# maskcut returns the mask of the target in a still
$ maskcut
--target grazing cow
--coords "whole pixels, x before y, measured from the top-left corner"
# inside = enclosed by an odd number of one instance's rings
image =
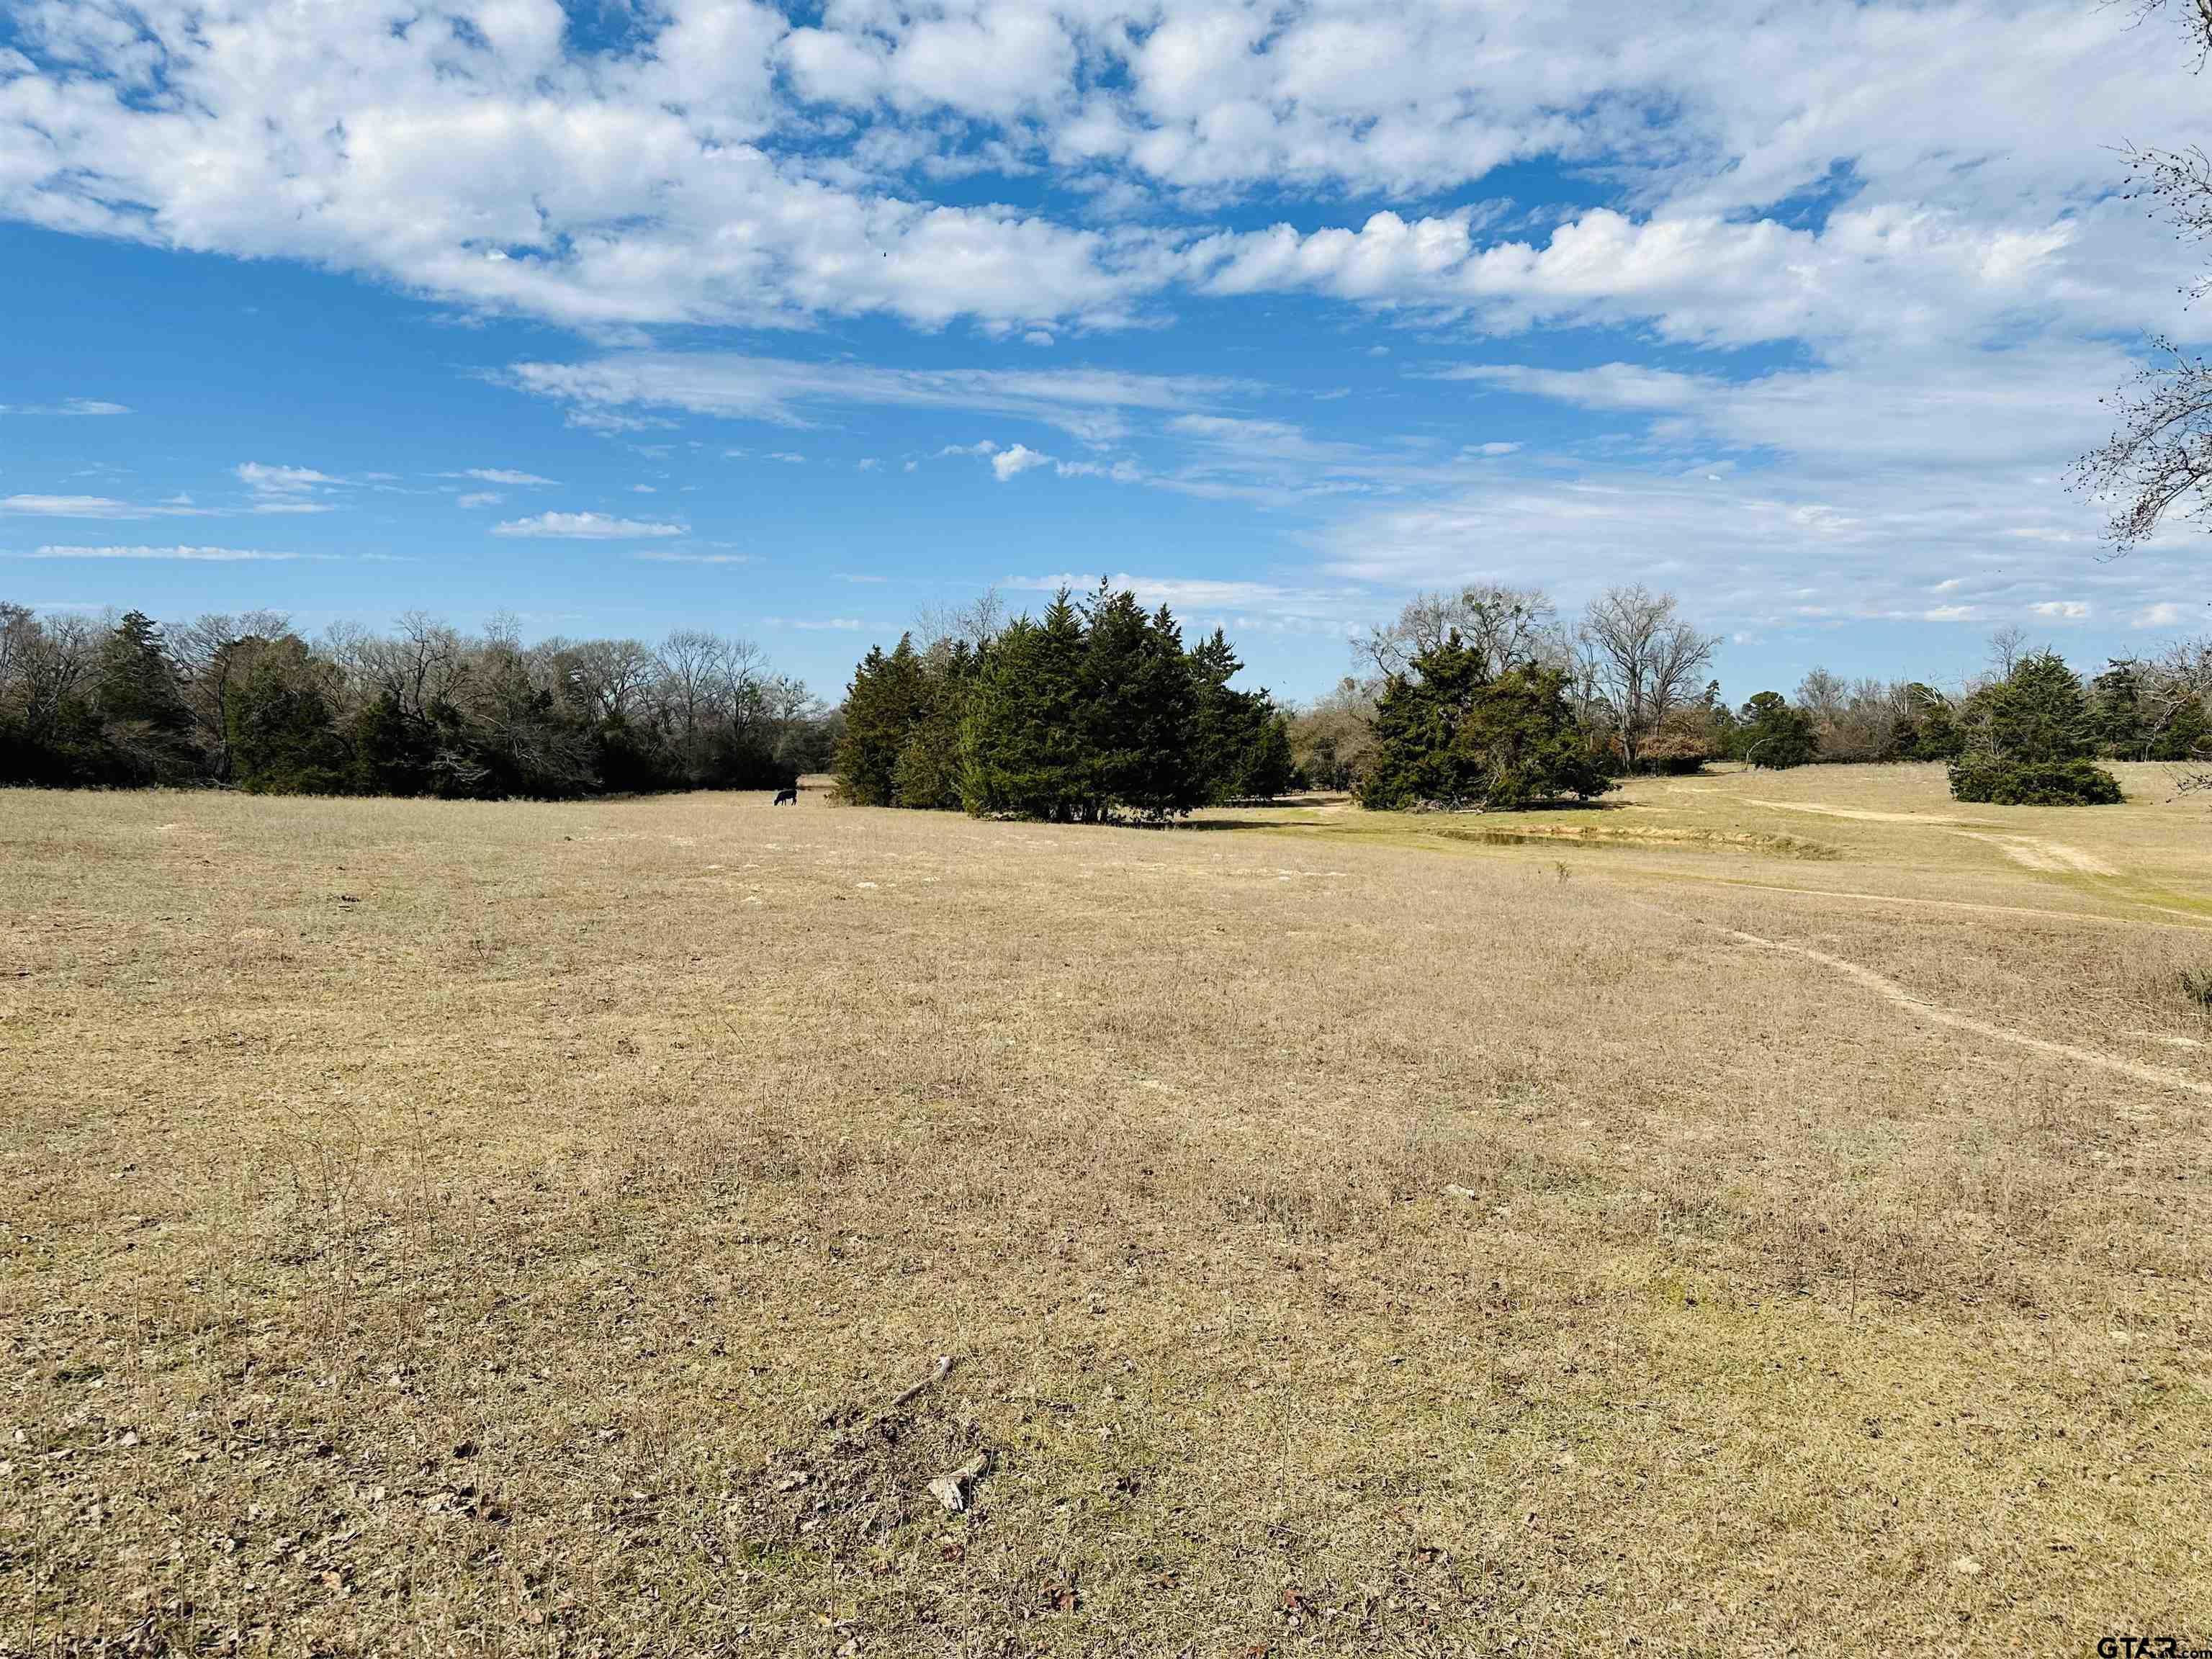
[[[798,788],[794,786],[781,788],[775,795],[772,805],[778,805],[787,803],[796,805],[798,801]]]

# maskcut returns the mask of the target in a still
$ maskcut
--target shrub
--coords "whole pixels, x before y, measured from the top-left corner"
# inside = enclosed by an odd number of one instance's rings
[[[1953,796],[1960,801],[2005,805],[2084,805],[2117,804],[2124,799],[2117,780],[2109,772],[2085,759],[2045,762],[2011,761],[1992,755],[1974,755],[1953,763],[1949,774]]]
[[[1735,755],[1753,766],[1780,769],[1808,763],[1819,758],[1819,744],[1810,712],[1790,705],[1779,693],[1764,690],[1746,702],[1731,735]]]

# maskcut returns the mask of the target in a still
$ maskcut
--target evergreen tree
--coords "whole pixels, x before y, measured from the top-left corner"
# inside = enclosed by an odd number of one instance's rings
[[[1218,803],[1243,793],[1245,754],[1252,739],[1249,702],[1229,687],[1229,682],[1243,667],[1218,627],[1209,638],[1200,641],[1190,653],[1190,669],[1195,702],[1192,737],[1194,759],[1206,800]]]
[[[1038,623],[1023,617],[1008,626],[984,654],[963,728],[963,803],[972,814],[1008,814],[1066,823],[1081,816],[1090,802],[1094,768],[1087,763],[1082,698],[1085,644],[1083,625],[1066,591],[1062,589]]]
[[[1970,703],[1979,721],[1972,744],[1950,767],[1951,792],[1959,800],[2010,805],[2092,805],[2116,803],[2123,798],[2117,780],[2087,759],[2095,744],[2089,705],[2077,677],[2055,653],[2045,651],[2019,658],[2005,678],[1978,691]]]
[[[1567,697],[1565,676],[1556,669],[1525,663],[1491,678],[1485,653],[1465,645],[1455,629],[1441,644],[1414,657],[1407,673],[1390,677],[1377,703],[1374,726],[1378,752],[1359,786],[1360,802],[1372,810],[1396,810],[1422,805],[1505,810],[1523,808],[1570,795],[1587,799],[1615,787],[1586,740]]]
[[[436,746],[434,732],[428,721],[409,715],[394,693],[383,690],[356,715],[351,726],[352,786],[357,793],[415,797],[430,791]]]
[[[894,782],[894,800],[898,806],[923,809],[951,809],[961,806],[961,727],[977,666],[977,656],[963,641],[934,650],[921,661],[923,698],[898,757]]]
[[[101,645],[94,693],[110,767],[118,782],[175,784],[193,775],[198,758],[191,743],[191,718],[158,626],[143,612],[128,611]]]
[[[2115,659],[2092,684],[2087,717],[2090,738],[2096,754],[2117,759],[2139,759],[2147,752],[2152,735],[2142,704],[2141,683],[2136,663],[2131,659]]]
[[[1272,801],[1293,786],[1297,777],[1297,766],[1291,738],[1289,720],[1264,690],[1254,696],[1260,718],[1252,746],[1244,757],[1234,793],[1236,798]]]
[[[1737,756],[1752,765],[1779,769],[1808,763],[1818,758],[1818,741],[1811,713],[1804,708],[1791,706],[1781,694],[1771,690],[1759,693],[1745,703],[1734,732]]]
[[[1956,758],[1966,748],[1966,735],[1954,712],[1949,699],[1924,683],[1914,682],[1905,687],[1906,712],[1899,717],[1893,728],[1892,748],[1896,759],[1946,762]]]
[[[250,793],[328,794],[343,793],[350,779],[349,757],[337,726],[328,670],[313,660],[302,641],[289,635],[264,643],[244,683],[225,709],[234,781]]]
[[[927,692],[921,663],[908,635],[904,635],[890,655],[872,647],[856,671],[846,700],[846,724],[837,757],[838,796],[856,805],[890,805],[898,804],[898,772],[901,757],[927,712]]]
[[[2194,695],[2182,699],[2148,745],[2144,757],[2154,761],[2175,762],[2203,759],[2212,751],[2212,720],[2208,720],[2204,701]]]
[[[2087,708],[2078,678],[2057,653],[2046,651],[2021,658],[2008,676],[1994,689],[1988,702],[1987,743],[1996,755],[2009,762],[2035,764],[2067,761],[2086,757],[2092,741]]]

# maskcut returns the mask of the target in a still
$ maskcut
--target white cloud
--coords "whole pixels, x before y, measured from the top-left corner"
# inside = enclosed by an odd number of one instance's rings
[[[560,481],[526,472],[506,469],[489,468],[473,468],[439,476],[449,478],[465,478],[501,487],[516,488],[557,485]]]
[[[2033,604],[2027,608],[2035,615],[2050,619],[2072,621],[2086,619],[2092,614],[2092,607],[2086,603],[2076,601],[2044,601]]]
[[[500,537],[596,540],[659,538],[685,535],[684,526],[674,523],[632,520],[592,512],[550,512],[501,523],[493,527],[491,533]]]
[[[248,462],[240,464],[234,469],[234,476],[257,493],[280,495],[302,495],[343,483],[343,480],[310,468]]]
[[[521,362],[509,371],[514,383],[590,416],[653,408],[796,426],[811,425],[823,410],[854,407],[932,408],[1008,416],[1055,426],[1087,442],[1109,442],[1126,431],[1130,416],[1201,410],[1250,388],[1250,383],[1217,376],[1161,376],[1106,369],[901,369],[748,356],[733,353],[640,353],[615,354],[578,363]]]
[[[0,499],[0,514],[80,519],[127,520],[161,517],[203,515],[203,511],[188,504],[173,502],[155,505],[137,504],[109,497],[76,495],[15,494]]]
[[[0,83],[0,215],[62,231],[366,273],[458,305],[598,329],[672,325],[781,325],[877,312],[932,330],[963,317],[1011,336],[1138,321],[1193,282],[1224,293],[1307,287],[1363,303],[1470,308],[1501,328],[1546,317],[1651,319],[1668,335],[1712,341],[1911,331],[1954,301],[1990,317],[2021,304],[2136,326],[2173,315],[2172,297],[2141,281],[2139,216],[2106,202],[2119,134],[2188,143],[2212,128],[2170,33],[2071,0],[1876,0],[1772,10],[1765,0],[1653,0],[1632,11],[1498,0],[1472,26],[1461,0],[1074,0],[1049,9],[1011,0],[836,0],[800,25],[763,0],[680,0],[629,9],[620,52],[580,46],[553,0],[475,8],[468,33],[366,9],[235,0],[213,27],[196,0],[143,0],[128,13],[46,0],[27,8]],[[1539,161],[1604,182],[1614,198],[1536,238],[1498,240],[1504,204],[1407,218],[1506,164]],[[1099,212],[994,204],[969,181],[1051,171]],[[1292,193],[1314,205],[1303,229],[1232,230],[1223,206]],[[1329,222],[1342,203],[1393,204],[1356,227]],[[936,181],[961,181],[958,199],[931,199]]]
[[[1024,471],[1052,464],[1054,457],[1034,451],[1018,443],[993,455],[991,459],[992,470],[999,482],[1006,483]]]
[[[849,632],[860,630],[865,624],[858,618],[838,617],[822,618],[802,618],[772,616],[763,618],[766,625],[777,628],[787,628],[805,631],[831,631]]]
[[[1237,617],[1246,625],[1289,629],[1297,631],[1341,634],[1376,608],[1376,596],[1359,585],[1297,586],[1244,580],[1148,576],[1118,571],[1104,578],[1111,589],[1130,591],[1147,607],[1167,605],[1187,623]],[[1009,575],[1000,585],[1018,592],[1052,592],[1064,588],[1080,594],[1096,587],[1098,575],[1062,572],[1042,575]]]
[[[71,417],[123,416],[132,412],[129,406],[111,401],[71,397],[57,404],[0,404],[0,416],[39,416]]]
[[[335,562],[338,555],[241,550],[212,546],[172,546],[163,547],[115,545],[94,546],[45,545],[32,552],[8,553],[3,556],[18,559],[52,560],[119,560],[228,562]]]
[[[753,562],[751,556],[740,553],[706,553],[674,550],[648,550],[632,554],[635,559],[647,562],[709,565],[732,565]]]
[[[504,501],[506,496],[496,491],[465,492],[456,498],[456,507],[465,510],[471,510],[498,505]]]

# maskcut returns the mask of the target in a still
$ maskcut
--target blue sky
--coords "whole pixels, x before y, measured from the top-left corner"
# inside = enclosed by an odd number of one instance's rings
[[[1350,665],[1345,637],[1420,589],[1481,579],[1547,586],[1569,611],[1611,581],[1669,587],[1716,634],[1729,696],[1793,684],[1808,667],[1954,680],[1978,665],[1990,629],[2015,623],[2086,664],[2212,627],[2212,562],[2189,526],[2116,562],[2098,559],[2099,509],[2063,486],[2148,332],[2203,333],[2179,297],[2193,256],[2118,194],[2118,143],[2208,141],[2207,92],[2171,27],[2098,5],[1689,3],[1565,8],[1524,0],[1163,0],[1042,5],[970,0],[293,6],[257,0],[15,0],[0,28],[0,595],[46,607],[138,605],[165,617],[273,605],[308,631],[421,607],[469,626],[505,610],[532,635],[732,631],[834,696],[866,642],[893,638],[921,607],[997,585],[1016,605],[1108,573],[1236,639],[1256,681],[1308,696]]]

